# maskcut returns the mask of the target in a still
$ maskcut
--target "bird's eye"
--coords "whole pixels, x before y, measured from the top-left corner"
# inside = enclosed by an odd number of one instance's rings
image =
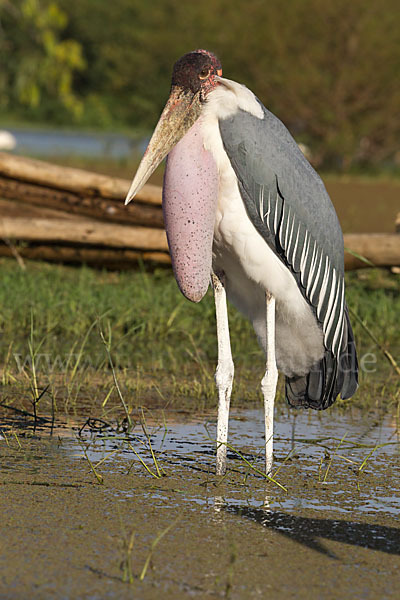
[[[199,74],[199,79],[203,80],[207,78],[208,78],[209,74],[210,76],[211,69],[209,67],[202,69],[202,70]]]

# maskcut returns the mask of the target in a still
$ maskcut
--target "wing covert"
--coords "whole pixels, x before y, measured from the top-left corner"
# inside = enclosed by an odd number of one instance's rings
[[[263,107],[265,119],[261,120],[241,109],[234,115],[219,122],[223,144],[238,179],[239,189],[249,217],[256,228],[274,252],[291,271],[295,278],[302,294],[312,308],[323,330],[325,347],[338,357],[345,344],[345,312],[343,250],[343,236],[334,208],[321,180],[301,152],[296,143],[283,124],[273,115]]]

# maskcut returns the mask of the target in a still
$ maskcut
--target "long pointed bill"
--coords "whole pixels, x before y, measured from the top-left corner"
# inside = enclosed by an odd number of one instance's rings
[[[129,203],[140,190],[161,162],[173,147],[185,134],[195,122],[200,115],[201,107],[199,97],[199,93],[195,94],[189,90],[187,91],[177,86],[173,86],[170,96],[157,124],[148,146],[133,180],[126,198],[125,204]]]
[[[210,152],[204,150],[200,119],[201,108],[199,94],[174,86],[132,183],[125,202],[127,204],[141,188],[166,155],[168,155],[163,188],[163,203],[164,221],[175,278],[181,291],[189,300],[196,302],[200,301],[208,289],[211,271],[213,234],[218,190],[218,173],[216,164]]]

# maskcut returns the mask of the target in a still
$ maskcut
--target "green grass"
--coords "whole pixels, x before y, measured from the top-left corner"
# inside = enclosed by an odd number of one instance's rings
[[[207,409],[216,404],[213,376],[217,357],[214,306],[211,292],[197,305],[188,302],[180,293],[169,268],[162,268],[149,271],[144,268],[122,273],[96,271],[85,267],[76,268],[28,262],[24,271],[11,258],[0,261],[0,363],[2,367],[2,402],[14,402],[22,396],[33,404],[42,390],[48,388],[39,401],[38,411],[63,410],[79,412],[97,406],[105,417],[119,405],[122,394],[129,409],[142,406]],[[367,270],[346,275],[348,304],[398,362],[400,331],[398,324],[400,309],[400,290],[399,277],[383,270]],[[355,400],[339,403],[344,406],[354,403],[370,407],[379,403],[389,406],[398,402],[398,377],[381,351],[362,326],[352,318],[360,361],[375,372],[361,372],[361,386]],[[234,393],[235,403],[256,401],[260,398],[259,381],[263,375],[264,361],[251,326],[236,310],[230,307],[230,323],[233,355],[236,367]]]

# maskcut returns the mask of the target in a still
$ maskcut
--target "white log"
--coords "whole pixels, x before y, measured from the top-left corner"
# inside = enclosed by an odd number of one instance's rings
[[[0,176],[53,188],[70,191],[87,196],[93,195],[108,198],[124,200],[130,186],[130,180],[102,175],[80,169],[60,166],[42,161],[0,152]],[[134,200],[139,203],[161,205],[161,188],[147,183]]]
[[[19,240],[54,243],[66,242],[115,248],[129,248],[168,251],[168,246],[165,231],[160,229],[109,224],[98,221],[82,219],[71,221],[60,219],[5,217],[0,219],[0,238],[8,240]]]

